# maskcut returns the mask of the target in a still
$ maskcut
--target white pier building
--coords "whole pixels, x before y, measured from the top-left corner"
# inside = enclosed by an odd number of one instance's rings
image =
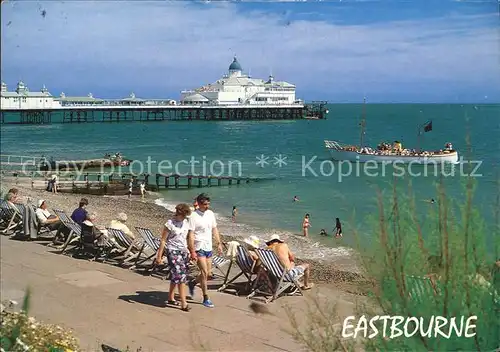
[[[295,95],[295,85],[282,81],[275,81],[272,75],[267,80],[252,78],[248,75],[242,73],[242,67],[235,56],[233,62],[229,65],[228,73],[215,82],[193,90],[181,91],[181,105],[269,105],[273,106],[278,105],[303,105],[303,101],[297,101]]]
[[[275,81],[272,75],[266,80],[253,78],[244,74],[241,66],[235,56],[233,61],[230,65],[227,73],[215,82],[192,90],[182,91],[180,103],[170,99],[143,99],[136,97],[134,93],[123,99],[104,99],[95,97],[90,93],[86,96],[71,97],[62,93],[57,97],[52,96],[45,86],[38,92],[31,92],[22,81],[18,82],[16,90],[9,92],[5,83],[1,82],[1,110],[6,111],[23,110],[66,110],[75,108],[82,109],[100,109],[104,108],[123,109],[161,108],[165,107],[183,109],[190,107],[197,109],[202,108],[211,109],[219,107],[224,108],[259,108],[285,109],[290,108],[295,109],[304,107],[304,102],[296,99],[296,86],[284,81]]]
[[[61,107],[60,102],[55,99],[48,91],[45,86],[39,91],[31,92],[25,84],[22,81],[18,82],[16,90],[11,92],[7,91],[7,86],[3,81],[1,84],[1,90],[0,95],[1,99],[0,103],[2,111],[8,109],[13,110],[36,109],[56,109]]]

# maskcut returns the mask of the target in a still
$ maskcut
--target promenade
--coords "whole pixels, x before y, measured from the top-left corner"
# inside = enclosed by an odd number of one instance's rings
[[[1,300],[11,299],[21,303],[25,289],[29,284],[33,293],[30,315],[35,316],[38,320],[71,328],[79,340],[83,351],[99,351],[101,342],[125,351],[127,346],[134,352],[141,346],[142,351],[305,351],[284,329],[290,328],[284,307],[289,306],[297,313],[307,310],[311,298],[328,299],[337,304],[339,319],[354,314],[356,296],[328,287],[320,286],[306,292],[304,297],[282,297],[267,306],[274,315],[257,315],[249,309],[250,300],[227,293],[210,292],[216,308],[210,309],[201,306],[201,291],[197,288],[194,301],[189,302],[193,310],[187,313],[165,305],[169,283],[156,278],[144,276],[112,265],[77,259],[54,253],[54,249],[37,242],[20,242],[1,235]],[[212,281],[211,286],[217,287],[220,281]],[[305,317],[299,321],[306,325],[307,321]]]

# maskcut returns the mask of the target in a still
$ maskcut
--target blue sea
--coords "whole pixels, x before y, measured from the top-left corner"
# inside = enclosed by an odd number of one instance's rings
[[[55,159],[84,159],[101,157],[107,153],[121,152],[125,157],[145,163],[142,169],[139,162],[134,163],[132,171],[156,173],[161,162],[163,172],[207,173],[262,178],[259,182],[231,186],[203,188],[212,198],[212,207],[219,216],[230,216],[232,207],[237,206],[239,213],[236,222],[260,228],[267,232],[272,228],[300,235],[302,219],[307,212],[311,215],[310,237],[329,246],[349,246],[353,244],[352,232],[355,227],[369,238],[370,231],[364,220],[377,209],[376,199],[377,191],[391,192],[394,179],[391,168],[386,168],[384,176],[382,168],[363,171],[363,167],[348,176],[349,166],[331,161],[324,145],[324,139],[339,141],[346,144],[359,144],[360,138],[359,124],[363,108],[361,104],[337,104],[328,106],[329,114],[327,120],[210,122],[206,121],[175,122],[62,124],[37,126],[19,125],[1,125],[1,154],[51,156]],[[487,222],[492,223],[498,188],[500,157],[500,105],[420,104],[367,104],[365,144],[374,147],[382,141],[392,142],[399,139],[406,148],[417,148],[417,127],[432,119],[433,130],[422,135],[420,145],[427,150],[441,150],[450,141],[463,157],[477,161],[478,168],[475,172],[478,183],[474,200]],[[415,176],[395,179],[399,186],[406,187],[410,179],[417,199],[417,210],[423,214],[428,211],[430,198],[437,198],[436,183],[439,179],[434,168],[414,167],[411,171]],[[443,179],[448,195],[460,199],[463,193],[465,177],[461,177],[460,164],[436,171],[446,175]],[[201,190],[197,188],[186,190],[161,190],[162,203],[190,202]],[[344,237],[340,240],[318,236],[322,227],[331,233],[337,216],[342,221]],[[192,168],[188,163],[193,161],[197,164]],[[472,148],[468,152],[468,137]],[[294,196],[299,198],[298,202],[293,201]]]

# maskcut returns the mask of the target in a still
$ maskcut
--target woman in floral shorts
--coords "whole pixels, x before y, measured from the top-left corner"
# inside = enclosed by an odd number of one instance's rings
[[[166,244],[167,251],[168,263],[170,268],[171,280],[169,293],[168,304],[179,306],[182,310],[186,312],[190,310],[186,300],[186,286],[188,270],[189,253],[187,247],[187,236],[189,229],[187,218],[191,213],[191,207],[187,204],[178,204],[175,209],[175,215],[165,223],[164,229],[162,235],[160,246],[156,259],[157,263],[161,263],[163,250]],[[180,303],[176,301],[174,296],[176,286],[178,288]]]

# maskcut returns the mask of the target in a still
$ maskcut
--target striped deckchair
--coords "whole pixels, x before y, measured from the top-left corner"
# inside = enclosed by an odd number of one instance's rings
[[[84,255],[93,254],[93,258],[90,260],[101,260],[104,262],[111,258],[109,257],[113,251],[116,251],[116,247],[114,243],[107,238],[104,234],[98,239],[98,243],[85,243],[83,240],[81,230],[81,226],[74,222],[70,223],[66,223],[65,226],[67,226],[76,237],[77,240],[74,247],[77,253]]]
[[[64,254],[64,251],[65,253],[67,247],[71,244],[72,245],[72,249],[74,249],[80,246],[81,230],[81,226],[72,221],[70,222],[63,222],[64,226],[66,226],[70,231],[65,241],[62,246],[58,247],[60,248],[60,254]]]
[[[215,273],[211,273],[215,276],[218,276],[222,278],[226,277],[227,272],[224,271],[224,267],[229,265],[232,262],[231,259],[221,256],[212,255],[212,266],[216,268],[221,274]]]
[[[271,290],[271,297],[267,298],[265,302],[267,303],[273,301],[290,289],[293,289],[294,294],[297,292],[301,295],[303,295],[298,281],[303,275],[298,276],[292,275],[286,271],[283,265],[276,254],[272,250],[264,249],[255,249],[255,251],[266,270],[269,276],[277,282],[277,285]],[[260,291],[258,287],[248,296],[251,297],[257,293],[268,295],[270,294],[270,292]]]
[[[111,228],[106,228],[111,241],[115,241],[120,248],[120,250],[117,255],[112,258],[117,261],[119,265],[126,265],[133,264],[128,262],[138,258],[141,253],[140,249],[135,247],[135,243],[122,231],[117,229]]]
[[[22,222],[23,218],[19,207],[13,208],[5,201],[0,202],[0,207],[2,210],[3,225],[5,226],[0,232],[0,233],[5,234],[10,231],[14,230],[20,226],[22,226]]]
[[[231,260],[225,276],[223,284],[217,291],[223,291],[236,280],[243,275],[247,278],[247,285],[251,284],[255,262],[250,255],[248,251],[244,246],[241,245],[237,247],[237,252],[234,261],[237,265],[239,269],[239,273],[229,280],[229,276],[231,269],[233,265],[233,261]]]
[[[62,210],[57,209],[53,209],[54,212],[64,224],[70,223],[74,223],[74,221]]]
[[[155,273],[163,279],[167,279],[170,274],[169,265],[157,264],[155,258],[160,247],[160,239],[154,236],[154,235],[150,229],[139,227],[135,227],[137,231],[144,240],[143,244],[135,263],[130,269],[134,269],[148,261],[152,260],[151,264],[146,267],[146,272],[151,274]],[[148,251],[153,254],[145,254],[144,258],[140,260],[140,255],[146,251]],[[166,255],[166,251],[164,251],[163,256],[164,258]]]

